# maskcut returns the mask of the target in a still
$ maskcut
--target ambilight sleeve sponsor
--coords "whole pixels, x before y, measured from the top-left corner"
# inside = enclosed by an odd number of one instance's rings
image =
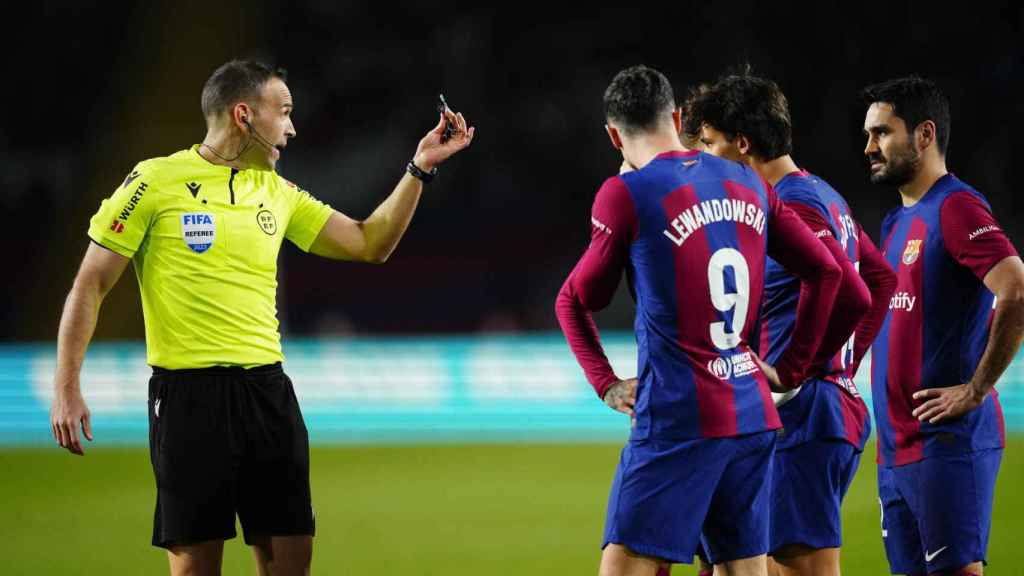
[[[139,164],[135,168],[109,198],[103,200],[99,209],[91,219],[88,234],[93,241],[123,256],[131,258],[139,247],[146,235],[155,214],[153,192],[147,180],[146,166]]]
[[[946,249],[957,262],[970,269],[979,279],[983,279],[990,269],[1004,258],[1017,255],[1016,250],[996,221],[988,205],[977,196],[966,191],[951,193],[941,207],[940,220]]]
[[[310,247],[333,212],[330,206],[318,200],[306,191],[299,189],[282,178],[278,178],[278,183],[292,199],[292,210],[284,236],[302,250],[308,252]]]

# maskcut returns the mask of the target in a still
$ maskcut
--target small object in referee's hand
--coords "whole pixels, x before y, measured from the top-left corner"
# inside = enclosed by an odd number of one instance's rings
[[[445,126],[443,134],[441,136],[441,142],[444,143],[448,141],[456,132],[456,128],[450,121],[446,112],[450,112],[450,109],[445,100],[443,94],[439,94],[439,98],[438,111],[445,117]]]

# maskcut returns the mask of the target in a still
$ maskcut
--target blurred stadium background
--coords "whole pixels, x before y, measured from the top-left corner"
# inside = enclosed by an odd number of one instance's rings
[[[555,327],[552,297],[587,241],[589,206],[595,189],[620,163],[602,131],[601,93],[616,70],[641,61],[665,71],[679,93],[743,61],[779,83],[791,101],[796,161],[842,191],[872,237],[897,195],[868,184],[857,89],[870,82],[916,71],[937,78],[952,98],[951,170],[986,194],[1019,249],[1024,243],[1015,161],[1024,120],[1019,103],[1024,85],[1024,9],[1017,5],[839,4],[797,5],[680,2],[626,16],[621,10],[531,11],[523,5],[460,10],[453,5],[309,2],[157,2],[119,6],[41,2],[20,7],[3,39],[8,114],[0,115],[0,206],[5,216],[8,279],[0,308],[0,555],[12,574],[138,574],[164,571],[164,554],[148,545],[154,493],[146,450],[145,363],[141,312],[134,278],[127,273],[105,302],[81,380],[98,438],[81,460],[59,452],[49,439],[47,414],[60,309],[87,242],[85,231],[89,216],[139,159],[172,153],[203,138],[198,92],[211,70],[232,57],[257,57],[289,69],[298,135],[278,165],[282,174],[349,215],[363,217],[389,192],[422,134],[431,126],[438,91],[479,130],[472,148],[443,166],[394,257],[383,267],[329,262],[286,247],[280,261],[279,310],[289,372],[296,384],[313,442],[313,489],[318,522],[314,569],[321,574],[576,574],[596,571],[606,494],[627,424],[596,400]],[[999,481],[989,574],[1020,574],[1024,551],[1012,541],[1024,501],[1014,488],[1024,481],[1024,356],[999,383],[1008,423],[1008,446]],[[873,472],[874,446],[869,446],[846,507],[845,574],[885,574]],[[614,363],[624,376],[633,374],[632,304],[624,290],[598,320]],[[237,539],[228,546],[224,573],[252,573],[248,552]]]

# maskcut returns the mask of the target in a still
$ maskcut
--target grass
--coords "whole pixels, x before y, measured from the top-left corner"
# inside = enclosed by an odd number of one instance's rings
[[[620,447],[613,445],[532,444],[359,447],[317,447],[312,452],[312,482],[318,529],[313,568],[319,574],[558,574],[596,574],[607,493]],[[4,574],[166,574],[165,554],[149,545],[155,489],[145,449],[92,449],[81,459],[50,449],[0,450],[0,557],[4,558]],[[873,449],[870,445],[844,505],[843,573],[849,575],[888,573],[880,536]],[[1015,543],[1015,520],[1024,515],[1024,497],[1016,489],[1024,483],[1024,436],[1009,439],[998,483],[989,556],[991,574],[1014,573],[1024,561],[1024,548]],[[225,546],[224,574],[254,574],[250,552],[238,537]],[[672,574],[694,574],[694,569],[678,565]]]

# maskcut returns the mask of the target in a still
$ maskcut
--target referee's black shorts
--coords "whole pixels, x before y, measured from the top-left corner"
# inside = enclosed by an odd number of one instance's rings
[[[291,382],[279,364],[248,369],[221,367],[179,370],[155,369],[149,385],[149,436],[151,460],[158,488],[152,545],[166,547],[235,537],[235,514],[239,517],[246,543],[259,536],[313,535],[315,522],[310,497],[308,436]]]

